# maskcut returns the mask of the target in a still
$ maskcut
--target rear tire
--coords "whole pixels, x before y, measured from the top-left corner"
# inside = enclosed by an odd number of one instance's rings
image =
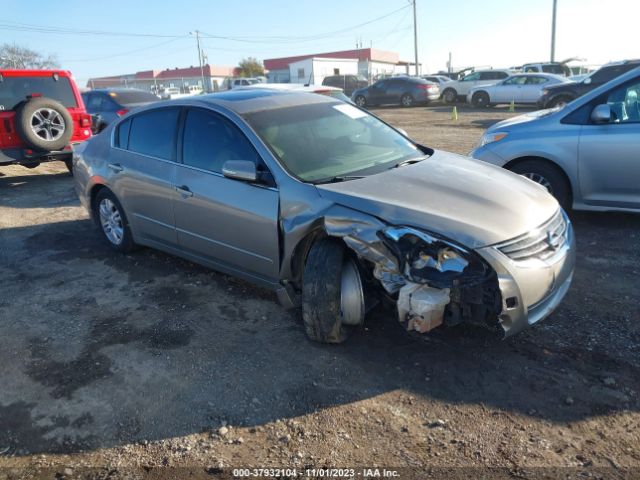
[[[442,97],[445,102],[445,103],[452,104],[457,102],[457,91],[451,88],[448,88],[443,92]]]
[[[96,196],[94,207],[94,216],[102,233],[104,238],[111,248],[122,253],[127,253],[133,250],[136,246],[133,239],[126,215],[122,206],[114,194],[105,187]]]
[[[363,108],[366,106],[367,102],[365,97],[361,95],[360,95],[356,97],[354,101],[355,103],[358,107]]]
[[[335,240],[327,238],[316,241],[312,246],[307,257],[303,276],[302,311],[306,334],[312,340],[323,343],[341,343],[346,340],[352,327],[345,325],[343,318],[348,318],[350,324],[362,323],[364,316],[364,297],[360,275],[354,261],[347,255],[344,246]],[[351,288],[347,300],[343,299],[343,284],[346,276],[353,280],[353,274],[357,275],[356,282],[351,284]],[[343,305],[347,305],[350,311],[343,312]]]
[[[533,160],[526,160],[515,165],[511,170],[515,173],[522,175],[543,186],[554,196],[565,211],[569,211],[572,205],[571,196],[571,188],[561,170],[552,164],[543,161]]]

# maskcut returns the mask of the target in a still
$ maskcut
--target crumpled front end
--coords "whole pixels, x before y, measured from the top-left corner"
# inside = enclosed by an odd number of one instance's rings
[[[434,234],[406,226],[389,226],[376,218],[340,208],[331,209],[324,218],[324,227],[328,235],[341,238],[360,258],[370,264],[373,274],[389,297],[397,303],[399,321],[410,331],[425,333],[441,325],[453,326],[464,322],[486,326],[506,336],[512,335],[548,316],[559,304],[570,286],[575,260],[575,242],[570,220],[560,208],[545,224],[526,234],[499,244],[472,250]]]
[[[361,259],[369,262],[373,271],[373,277],[377,279],[388,296],[396,301],[400,322],[410,331],[425,333],[443,324],[451,326],[466,322],[498,327],[498,316],[502,302],[496,274],[489,264],[473,251],[429,233],[409,227],[393,227],[363,213],[360,219],[353,211],[344,212],[339,207],[323,218],[327,235],[341,238]]]

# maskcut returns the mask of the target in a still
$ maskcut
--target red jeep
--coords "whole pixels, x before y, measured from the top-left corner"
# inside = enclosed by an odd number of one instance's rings
[[[70,72],[59,70],[0,70],[0,165],[20,164],[28,168],[37,167],[42,161],[63,160],[71,172],[72,146],[91,137],[91,117],[87,113],[82,99]]]

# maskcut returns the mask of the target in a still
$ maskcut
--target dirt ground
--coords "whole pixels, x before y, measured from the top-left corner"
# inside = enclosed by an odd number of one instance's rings
[[[110,251],[77,201],[70,176],[62,163],[50,163],[31,170],[16,166],[0,168],[0,480],[19,478],[205,478],[232,474],[231,468],[295,468],[297,476],[322,476],[305,468],[355,468],[354,472],[331,472],[345,477],[376,478],[364,468],[393,470],[401,478],[640,478],[640,215],[573,213],[579,253],[574,283],[563,304],[548,320],[504,342],[479,329],[436,331],[424,340],[408,337],[391,314],[378,310],[345,345],[322,346],[306,340],[299,312],[282,310],[271,292],[147,248],[125,256]],[[451,121],[451,108],[379,109],[374,112],[426,145],[467,154],[487,126],[510,115],[505,109],[471,110],[460,108],[458,122]]]

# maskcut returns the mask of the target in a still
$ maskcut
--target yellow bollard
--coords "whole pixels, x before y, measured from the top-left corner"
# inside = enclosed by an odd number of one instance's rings
[[[451,117],[452,122],[453,121],[457,121],[458,119],[458,114],[457,107],[455,106],[453,106]]]
[[[512,100],[509,107],[509,112],[515,112],[515,102]]]

